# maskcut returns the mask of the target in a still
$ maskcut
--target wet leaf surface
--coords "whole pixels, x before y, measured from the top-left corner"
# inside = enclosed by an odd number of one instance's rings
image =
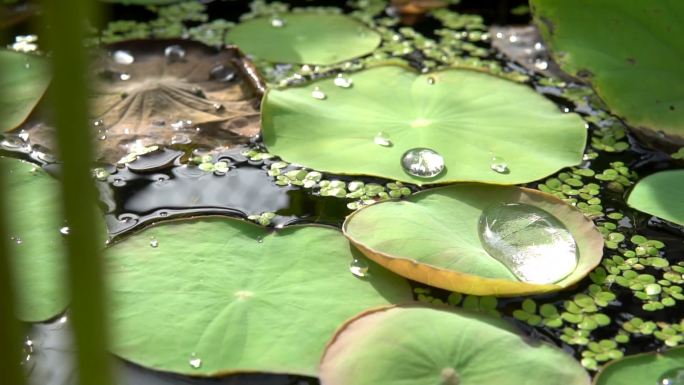
[[[603,369],[595,379],[594,385],[624,385],[641,384],[664,385],[676,385],[681,384],[684,379],[684,346],[661,352],[656,352],[631,356],[618,360],[612,362]]]
[[[648,176],[639,181],[630,193],[627,200],[628,205],[638,210],[684,226],[684,170],[670,170],[656,173]]]
[[[0,132],[11,130],[20,125],[27,118],[44,94],[50,82],[49,64],[45,58],[35,55],[22,53],[6,50],[0,50],[0,67],[2,71],[0,75],[0,90],[7,95],[12,95],[0,102]]]

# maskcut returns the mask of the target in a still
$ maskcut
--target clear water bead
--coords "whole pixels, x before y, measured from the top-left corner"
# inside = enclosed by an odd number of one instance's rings
[[[159,244],[158,240],[154,237],[151,237],[150,240],[150,246],[154,248],[157,248]]]
[[[404,170],[411,175],[423,178],[431,178],[437,176],[444,170],[445,166],[443,157],[435,151],[427,148],[414,148],[404,153],[401,160],[401,163]]]
[[[660,378],[657,383],[657,385],[684,385],[684,366],[682,367],[676,368],[666,371]]]
[[[112,53],[112,58],[117,64],[128,65],[132,64],[135,60],[134,56],[128,51],[121,50],[117,50]]]
[[[342,88],[349,88],[352,86],[353,82],[351,78],[347,78],[342,74],[338,74],[334,81],[333,81],[336,86]]]
[[[193,355],[192,353],[189,360],[189,364],[192,368],[196,369],[198,369],[200,368],[202,364],[202,360],[193,353]]]
[[[233,80],[235,76],[235,71],[221,64],[218,64],[211,69],[209,75],[210,79],[214,80],[227,82]]]
[[[534,206],[518,203],[501,203],[490,206],[483,211],[479,220],[479,234],[482,245],[488,254],[503,264],[522,281],[532,283],[543,284],[556,283],[568,275],[576,268],[578,259],[576,242],[570,232],[558,219],[542,209]]]
[[[374,143],[381,146],[388,147],[392,146],[392,143],[388,135],[383,132],[379,132],[375,135],[374,139]]]
[[[510,171],[507,164],[504,159],[496,156],[494,156],[491,161],[490,168],[494,171],[501,174],[508,174]]]
[[[327,98],[327,95],[317,86],[316,86],[311,93],[311,96],[316,99],[321,100],[323,100]]]
[[[349,269],[352,274],[358,277],[366,277],[368,274],[369,267],[367,263],[362,259],[357,258],[353,258],[353,259],[349,266]]]
[[[181,61],[185,58],[186,52],[180,45],[172,45],[165,48],[164,52],[167,62],[171,63]]]
[[[60,228],[60,230],[59,230],[62,235],[69,235],[70,230],[68,226],[63,226],[65,227]]]
[[[272,27],[276,28],[280,28],[284,27],[286,23],[285,22],[284,20],[280,18],[275,17],[273,18],[272,18],[270,22]]]
[[[120,80],[125,81],[129,80],[131,77],[131,75],[127,73],[124,72],[119,74],[119,78]]]
[[[429,85],[434,85],[436,81],[434,77],[431,76],[427,78],[427,81]]]

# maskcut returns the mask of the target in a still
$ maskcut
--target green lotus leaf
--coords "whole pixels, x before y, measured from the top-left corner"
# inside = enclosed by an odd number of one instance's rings
[[[11,263],[17,300],[17,317],[22,320],[34,322],[47,320],[64,311],[68,303],[68,295],[65,285],[66,269],[64,263],[65,244],[63,239],[65,235],[60,232],[65,225],[61,219],[61,209],[59,197],[59,182],[52,178],[39,166],[15,159],[0,158],[0,164],[5,175],[6,191],[7,222],[10,233],[1,235],[10,240],[11,252]]]
[[[655,352],[630,356],[612,362],[602,369],[594,381],[594,385],[631,385],[635,384],[674,385],[681,384],[684,379],[684,346],[682,346],[659,353]],[[670,381],[663,381],[670,378]]]
[[[649,175],[638,182],[629,195],[627,201],[628,205],[638,210],[684,226],[684,193],[684,170],[668,170]]]
[[[552,384],[575,385],[588,385],[590,381],[588,374],[571,356],[559,349],[545,343],[528,341],[503,320],[482,314],[431,307],[402,306],[372,310],[355,317],[340,328],[328,346],[321,362],[320,377],[322,385],[388,385],[393,384],[432,385],[436,384],[453,385],[485,384],[508,385],[547,385]]]
[[[272,18],[258,18],[242,22],[230,30],[226,38],[228,42],[236,44],[245,52],[258,58],[280,63],[301,63],[319,65],[329,65],[368,54],[380,44],[381,39],[380,35],[363,24],[347,16],[334,14],[305,13],[288,13]]]
[[[599,95],[615,113],[625,118],[631,126],[656,130],[680,137],[684,136],[684,69],[681,63],[682,51],[684,51],[684,25],[680,22],[684,16],[684,2],[675,0],[655,1],[623,0],[580,0],[574,1],[532,0],[535,19],[561,68],[572,75],[589,81]]]
[[[414,71],[398,66],[383,66],[361,71],[351,76],[352,86],[348,88],[336,86],[333,79],[323,79],[304,86],[280,90],[272,89],[266,95],[262,112],[262,129],[265,143],[269,150],[288,161],[319,170],[340,174],[361,174],[378,176],[418,184],[463,181],[474,181],[498,184],[514,184],[537,180],[560,169],[581,162],[586,136],[584,124],[576,114],[561,113],[557,106],[526,86],[476,71],[451,69],[425,75],[417,75]],[[405,152],[414,148],[430,148],[443,157],[446,168],[434,178],[426,179],[407,174],[402,167],[401,160]],[[311,96],[314,90],[325,93],[324,101]],[[376,143],[378,133],[388,141]],[[493,169],[500,163],[506,167],[498,172]]]
[[[604,240],[591,221],[576,209],[552,195],[525,188],[474,184],[458,184],[423,191],[400,201],[389,201],[368,206],[350,215],[343,225],[344,234],[369,258],[402,276],[433,286],[467,294],[509,296],[548,292],[562,289],[578,282],[600,263]],[[544,275],[548,271],[557,271],[557,266],[565,266],[559,281],[549,282],[519,279],[502,259],[496,259],[481,237],[480,222],[484,211],[502,214],[496,220],[507,228],[497,236],[510,242],[511,247],[505,246],[503,257],[518,260],[525,271]],[[574,245],[572,252],[572,264],[567,264],[567,239],[562,238],[546,244],[541,240],[545,233],[565,234]],[[537,219],[545,215],[559,224],[553,228],[535,227],[544,222]],[[497,211],[501,204],[513,205],[509,215]],[[521,208],[532,210],[528,214],[515,211]]]
[[[3,99],[3,103],[0,103],[0,132],[7,131],[19,126],[29,115],[44,94],[50,82],[49,64],[45,58],[35,55],[30,55],[7,50],[0,50],[0,66],[2,70],[0,74],[0,90],[3,94],[12,96]]]
[[[407,281],[370,262],[370,276],[359,279],[348,270],[356,252],[337,229],[318,226],[292,226],[271,234],[266,228],[229,218],[207,217],[197,220],[173,222],[149,228],[111,247],[107,254],[111,323],[113,330],[112,351],[122,358],[154,369],[196,375],[216,375],[241,372],[287,373],[314,376],[326,342],[342,322],[364,309],[412,299]]]

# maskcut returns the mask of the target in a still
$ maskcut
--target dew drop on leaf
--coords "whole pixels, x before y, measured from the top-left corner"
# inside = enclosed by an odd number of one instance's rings
[[[316,99],[321,100],[323,100],[327,98],[327,95],[317,86],[316,86],[311,93],[311,96]]]
[[[186,52],[180,45],[172,45],[165,48],[164,53],[167,62],[172,63],[181,61],[185,58]]]
[[[409,174],[417,177],[426,178],[431,178],[437,176],[444,170],[445,166],[443,157],[435,151],[427,148],[415,148],[409,150],[402,155],[401,164],[404,170]]]
[[[494,171],[501,174],[508,174],[510,171],[507,164],[504,159],[500,157],[494,156],[491,161],[490,168]]]
[[[349,88],[352,86],[353,82],[351,78],[346,77],[342,74],[338,74],[334,81],[333,81],[336,86],[342,88]]]
[[[129,51],[121,50],[117,50],[112,53],[112,59],[118,64],[124,65],[128,65],[132,64],[135,60],[134,56]]]
[[[353,258],[352,262],[350,263],[349,268],[350,272],[354,275],[362,278],[367,276],[369,268],[367,263],[363,260],[358,258]]]
[[[374,143],[381,146],[385,147],[389,147],[393,144],[392,143],[388,135],[383,132],[379,132],[375,135],[374,139]]]

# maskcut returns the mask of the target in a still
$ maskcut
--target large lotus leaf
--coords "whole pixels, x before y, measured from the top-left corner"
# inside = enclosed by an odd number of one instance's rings
[[[233,219],[212,217],[199,220],[174,222],[149,228],[111,247],[107,255],[111,322],[113,330],[112,352],[125,359],[153,369],[196,375],[214,375],[241,372],[265,372],[316,375],[318,362],[328,339],[343,321],[369,307],[410,300],[411,293],[406,281],[375,264],[370,265],[370,277],[359,279],[348,271],[354,252],[339,230],[317,226],[287,227],[275,233],[253,224]]]
[[[638,182],[631,192],[627,200],[628,205],[636,209],[644,212],[684,226],[684,170],[670,170],[656,173],[648,176]]]
[[[319,80],[308,85],[281,90],[272,89],[266,95],[262,113],[262,127],[265,143],[271,152],[291,162],[338,174],[366,174],[415,183],[438,183],[460,181],[474,181],[501,184],[514,184],[537,180],[560,169],[581,162],[586,136],[584,124],[576,114],[561,113],[557,106],[528,87],[490,75],[468,70],[446,70],[422,76],[400,66],[383,66],[362,71],[352,76],[353,85],[349,88],[336,87],[332,79]],[[429,180],[407,174],[402,167],[401,158],[407,150],[420,147],[433,149],[443,156],[446,170]],[[382,133],[392,143],[388,146],[376,144],[377,133]],[[316,86],[328,96],[324,101],[311,96]],[[508,170],[494,171],[491,165],[505,162]]]
[[[535,17],[544,37],[555,53],[555,58],[566,72],[589,81],[597,92],[614,112],[626,118],[630,125],[657,130],[680,137],[684,136],[684,68],[681,64],[684,47],[684,26],[681,22],[684,17],[684,2],[677,0],[643,1],[637,0],[578,0],[574,1],[532,0]]]
[[[51,318],[64,311],[68,303],[68,297],[63,277],[66,273],[64,254],[65,247],[61,230],[65,225],[61,219],[61,210],[59,196],[59,184],[41,168],[33,164],[10,158],[0,158],[0,163],[5,174],[7,218],[10,233],[1,235],[10,240],[11,262],[18,304],[17,317],[25,321],[42,321]]]
[[[0,132],[10,130],[21,124],[28,116],[34,108],[48,87],[50,80],[49,64],[45,58],[35,55],[25,54],[7,50],[0,50],[0,91],[6,96],[0,104]]]
[[[305,13],[288,13],[272,18],[258,18],[242,22],[228,32],[227,41],[236,44],[247,53],[256,57],[274,62],[291,63],[302,63],[320,65],[328,65],[365,55],[373,51],[381,42],[379,34],[357,21],[347,16],[334,14]]]
[[[475,184],[459,184],[427,190],[400,201],[390,201],[369,206],[354,213],[348,217],[343,226],[345,234],[365,255],[389,269],[403,276],[429,285],[469,294],[506,296],[548,292],[567,287],[578,282],[600,263],[603,246],[603,239],[590,220],[573,207],[551,195],[524,188]],[[521,281],[505,265],[494,258],[486,251],[480,238],[479,221],[483,211],[502,203],[530,205],[542,210],[554,217],[568,230],[574,239],[579,257],[574,270],[566,271],[569,275],[557,282],[542,284]],[[557,255],[561,249],[550,248],[548,252]],[[536,239],[524,241],[534,248]],[[546,264],[537,271],[543,271],[551,265]]]
[[[681,384],[684,379],[684,347],[679,347],[659,353],[656,352],[631,356],[612,362],[604,368],[595,379],[594,385],[627,385],[642,384],[665,385],[676,385]],[[670,381],[663,381],[666,379],[670,379]]]
[[[218,50],[191,40],[131,40],[108,45],[96,57],[92,70],[94,92],[91,102],[91,116],[99,150],[98,155],[103,161],[116,162],[136,146],[192,142],[199,147],[214,148],[248,142],[249,137],[259,133],[259,106],[263,85],[251,64],[243,58],[238,50],[230,47]],[[54,150],[53,129],[40,123],[27,128],[32,142]]]
[[[356,317],[341,327],[327,348],[321,363],[320,376],[322,385],[393,385],[397,384],[428,385],[442,384],[447,385],[588,385],[590,381],[588,374],[571,356],[559,349],[545,343],[528,341],[503,320],[484,315],[445,309],[408,306],[372,310]]]

